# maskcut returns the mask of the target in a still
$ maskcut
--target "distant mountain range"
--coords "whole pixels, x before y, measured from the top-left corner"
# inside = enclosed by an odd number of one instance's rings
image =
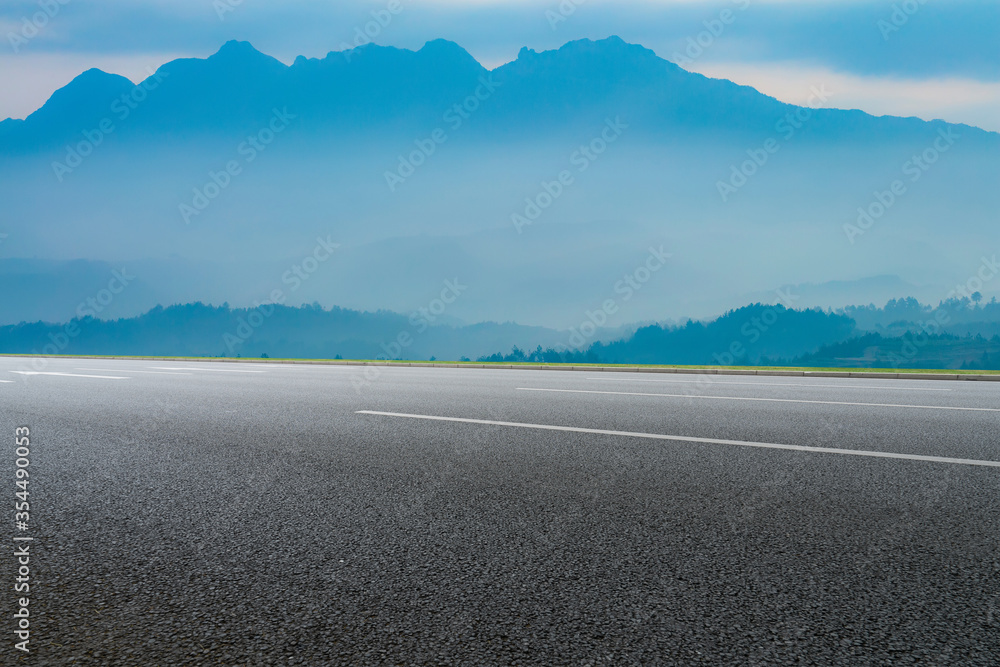
[[[293,110],[303,132],[327,130],[339,138],[391,124],[412,131],[440,124],[445,111],[479,93],[480,108],[454,109],[456,119],[475,116],[478,133],[492,140],[501,129],[526,138],[554,127],[565,133],[570,126],[591,129],[593,120],[609,116],[627,117],[636,133],[675,138],[679,129],[743,134],[774,133],[776,122],[797,109],[744,86],[687,72],[644,48],[613,37],[600,41],[580,40],[553,51],[540,53],[524,48],[517,59],[490,72],[458,45],[444,40],[431,41],[417,52],[368,44],[348,52],[332,52],[322,59],[297,58],[291,67],[254,49],[248,42],[230,41],[208,59],[181,59],[165,64],[137,85],[121,76],[90,68],[52,96],[45,105],[22,121],[9,119],[3,122],[5,148],[71,141],[106,117],[128,114],[118,134],[175,139],[179,136],[254,131],[267,122],[274,108]],[[921,134],[929,136],[944,124],[928,125],[920,120],[871,116],[858,111],[824,110],[805,120],[809,136],[835,139],[908,139]],[[817,105],[835,104],[836,93],[816,82]],[[990,133],[970,129],[981,141]],[[788,119],[786,132],[797,123]]]
[[[28,118],[0,122],[1,288],[20,294],[0,310],[4,323],[34,318],[67,319],[111,277],[111,267],[125,267],[137,277],[108,307],[120,315],[136,314],[152,305],[196,301],[251,306],[280,289],[289,305],[318,301],[326,306],[411,312],[432,302],[447,279],[469,285],[445,313],[456,322],[507,321],[557,328],[578,326],[610,300],[609,326],[687,316],[707,317],[787,285],[837,285],[810,295],[810,305],[837,306],[908,296],[906,285],[920,285],[920,296],[933,303],[976,275],[984,253],[991,257],[1000,201],[1000,135],[965,126],[788,105],[746,87],[688,72],[643,48],[612,37],[539,53],[524,48],[516,60],[489,72],[457,44],[435,40],[416,52],[372,45],[285,65],[242,42],[229,42],[210,58],[170,61],[139,84],[92,68],[80,75]],[[816,81],[813,107],[837,106],[836,92]],[[319,238],[339,246],[321,262],[314,254]],[[646,265],[656,248],[671,258],[651,272]],[[987,297],[1000,292],[1000,280],[979,287]],[[295,287],[283,277],[297,269],[303,276]],[[880,275],[899,280],[899,294]],[[81,281],[82,266],[98,272]],[[37,301],[65,306],[38,309]]]

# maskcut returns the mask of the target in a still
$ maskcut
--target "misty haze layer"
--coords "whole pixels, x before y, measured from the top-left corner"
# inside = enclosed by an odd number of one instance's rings
[[[834,101],[818,80],[811,109],[789,106],[747,88],[689,73],[643,48],[612,39],[571,43],[556,52],[523,51],[515,61],[490,72],[454,43],[433,41],[417,52],[371,46],[285,65],[240,42],[229,42],[212,58],[171,61],[139,85],[93,69],[81,75],[25,120],[0,122],[0,195],[4,201],[0,278],[9,297],[0,306],[0,322],[69,319],[113,279],[112,271],[126,272],[128,285],[96,310],[100,316],[133,315],[157,304],[204,302],[245,306],[272,301],[411,313],[438,300],[450,281],[463,286],[439,316],[445,321],[507,321],[558,328],[574,327],[602,310],[609,325],[687,316],[705,317],[753,300],[778,301],[791,290],[798,306],[839,306],[913,295],[931,304],[949,298],[997,252],[981,240],[996,238],[1000,135],[969,127],[820,108]],[[999,293],[996,284],[980,281],[984,296]]]

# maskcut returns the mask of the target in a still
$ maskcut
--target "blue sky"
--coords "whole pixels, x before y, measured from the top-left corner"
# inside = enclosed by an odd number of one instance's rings
[[[376,43],[416,49],[429,39],[444,38],[458,42],[488,67],[512,60],[523,45],[538,50],[555,48],[572,39],[613,35],[647,46],[666,59],[685,58],[685,68],[750,85],[791,103],[805,103],[812,86],[825,85],[833,94],[830,106],[862,109],[878,114],[909,115],[970,123],[1000,132],[1000,2],[913,0],[866,2],[751,0],[519,0],[330,1],[276,0],[7,0],[0,9],[0,117],[23,117],[42,104],[51,92],[87,68],[97,67],[139,80],[150,69],[176,57],[210,55],[229,39],[247,39],[261,50],[289,63],[299,54],[313,57],[354,45],[367,26]],[[386,25],[373,24],[373,11]]]

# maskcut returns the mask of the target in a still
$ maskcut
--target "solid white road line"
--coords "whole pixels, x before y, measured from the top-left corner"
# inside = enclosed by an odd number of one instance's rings
[[[373,411],[356,411],[356,414],[483,425],[616,436],[706,444],[715,444],[818,453],[943,463],[1000,468],[1000,461],[976,460],[872,451],[791,445],[658,434],[548,425],[422,415]]]
[[[714,376],[702,376],[710,379],[706,381],[688,380],[665,380],[629,378],[590,377],[586,380],[595,380],[625,382],[645,382],[671,384],[699,384],[716,386],[735,385],[790,387],[848,388],[911,391],[930,391],[949,392],[954,390],[946,388],[923,388],[919,387],[855,385],[821,384],[791,383],[715,381]]]
[[[698,395],[626,392],[538,388],[516,388],[521,391],[607,395],[647,397],[676,398],[768,402],[830,405],[872,407],[905,408],[916,409],[968,411],[979,412],[1000,412],[1000,408],[985,408],[919,405],[846,402],[792,399]]]
[[[194,371],[217,372],[248,373],[264,373],[267,371],[257,370],[248,370],[226,369],[202,368],[176,367],[148,367],[150,368],[154,368],[158,370],[175,371]]]
[[[113,379],[117,380],[132,379],[127,377],[76,374],[57,372],[46,372],[24,371],[11,371],[9,372],[27,376],[37,376],[39,375],[46,376],[74,377],[87,378]]]
[[[14,381],[6,380],[0,380],[0,383],[14,383]]]
[[[192,375],[192,373],[180,372],[153,371],[130,370],[124,369],[110,369],[88,368],[77,368],[74,370],[77,370],[107,372],[125,372],[147,374],[186,375],[187,376]]]

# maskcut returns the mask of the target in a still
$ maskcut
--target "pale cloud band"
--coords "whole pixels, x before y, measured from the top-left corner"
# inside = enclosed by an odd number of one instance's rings
[[[784,102],[800,105],[806,105],[812,87],[821,84],[832,92],[829,108],[858,109],[877,116],[886,115],[906,117],[913,116],[927,120],[944,120],[955,123],[962,123],[1000,132],[1000,82],[987,82],[958,78],[904,79],[896,77],[859,76],[795,63],[759,63],[720,62],[716,63],[698,63],[688,68],[713,78],[722,78],[753,87]]]

